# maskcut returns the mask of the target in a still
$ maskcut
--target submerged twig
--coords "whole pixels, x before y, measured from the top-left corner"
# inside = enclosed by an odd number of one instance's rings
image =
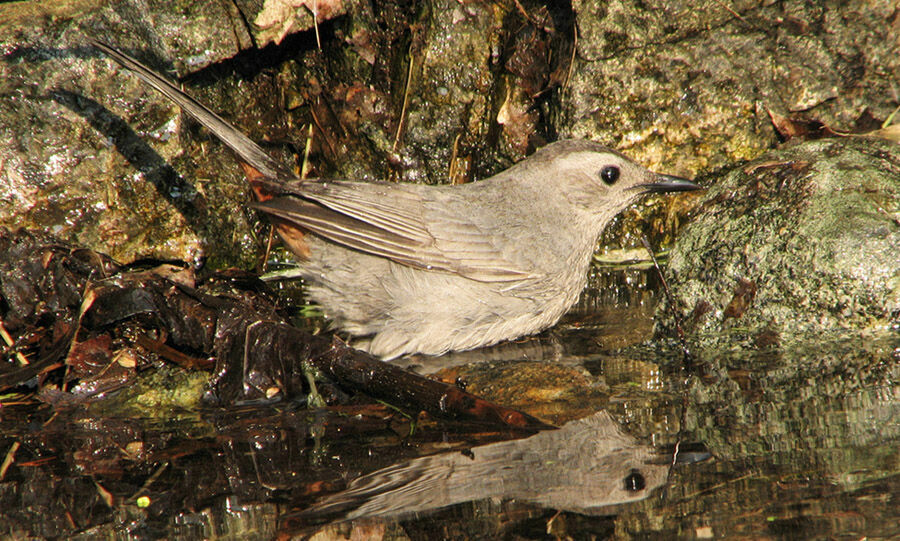
[[[8,450],[2,464],[0,464],[0,482],[4,479],[8,469],[15,460],[15,455],[20,445],[20,441],[14,441]]]
[[[681,323],[681,319],[677,311],[673,296],[670,290],[664,274],[659,265],[654,253],[646,236],[642,235],[641,242],[648,253],[660,279],[666,296],[675,325],[676,330],[682,349],[685,367],[688,367],[693,364],[693,358],[689,350],[684,332]]]
[[[163,472],[169,466],[169,462],[165,462],[157,468],[137,491],[125,500],[127,502],[133,502],[148,491],[150,486],[156,481]]]
[[[15,346],[15,342],[10,335],[3,324],[2,318],[0,321],[0,337],[8,347],[12,348]],[[24,366],[30,364],[27,358],[20,351],[15,351],[15,356],[19,365]]]
[[[689,350],[684,332],[681,323],[681,319],[677,311],[673,296],[660,266],[646,236],[642,234],[641,241],[649,255],[660,279],[670,308],[682,349],[683,357],[682,372],[693,365],[693,358]],[[679,459],[680,448],[684,437],[686,418],[686,412],[688,408],[687,378],[682,378],[681,408],[679,418],[679,427],[665,486],[670,486],[672,473]]]

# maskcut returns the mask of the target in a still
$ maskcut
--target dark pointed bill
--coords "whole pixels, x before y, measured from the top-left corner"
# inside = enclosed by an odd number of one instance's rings
[[[687,179],[669,175],[657,174],[657,181],[655,182],[637,185],[635,188],[650,193],[665,193],[691,191],[703,189],[703,187],[698,185]]]

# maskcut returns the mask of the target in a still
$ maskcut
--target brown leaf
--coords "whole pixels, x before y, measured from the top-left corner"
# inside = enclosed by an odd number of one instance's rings
[[[740,277],[734,291],[734,295],[725,310],[723,319],[734,318],[736,319],[741,317],[751,305],[756,293],[757,289],[756,283]]]
[[[813,140],[822,138],[842,136],[847,135],[835,131],[821,122],[813,119],[793,118],[782,116],[767,108],[768,113],[775,129],[782,142],[798,137],[808,140]]]
[[[866,133],[865,137],[877,138],[891,141],[896,143],[900,143],[900,124],[896,124]]]
[[[278,45],[289,33],[306,30],[297,24],[297,15],[306,12],[312,15],[316,24],[332,18],[345,12],[344,2],[340,0],[266,0],[262,8],[253,20],[253,24],[263,30],[259,36],[259,41],[264,44],[273,41]]]
[[[112,340],[109,335],[103,334],[83,341],[75,343],[70,350],[66,362],[69,367],[69,376],[70,380],[94,375],[103,370],[110,362],[113,356],[112,347]]]

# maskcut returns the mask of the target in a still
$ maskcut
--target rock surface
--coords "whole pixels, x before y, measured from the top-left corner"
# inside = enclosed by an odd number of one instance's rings
[[[229,4],[215,1],[178,2],[81,0],[63,3],[0,3],[0,225],[41,230],[108,253],[124,262],[143,257],[188,260],[211,259],[212,267],[237,264],[250,267],[258,260],[253,215],[241,207],[248,195],[233,158],[224,152],[206,153],[206,139],[185,129],[180,112],[86,44],[86,35],[107,41],[134,53],[162,73],[179,76],[198,73],[200,82],[214,79],[218,84],[193,90],[196,96],[240,122],[259,139],[283,126],[282,109],[272,106],[274,76],[243,79],[235,74],[258,60],[250,52],[247,60],[225,62],[253,46],[259,29],[249,22],[263,6]],[[210,66],[224,65],[223,72],[210,74]],[[267,126],[252,130],[259,121]]]
[[[125,261],[141,257],[209,260],[213,267],[257,264],[266,239],[255,215],[246,209],[247,188],[231,154],[165,101],[85,44],[85,33],[112,43],[165,73],[179,77],[191,93],[310,176],[428,182],[462,182],[487,177],[512,164],[544,142],[561,137],[586,137],[614,146],[661,172],[702,176],[757,156],[778,142],[768,114],[804,114],[841,131],[868,130],[887,118],[897,104],[894,82],[900,78],[900,58],[894,53],[900,20],[891,2],[812,4],[800,2],[735,2],[698,11],[690,2],[575,2],[571,7],[524,1],[513,3],[434,1],[414,4],[329,1],[241,0],[233,3],[79,0],[62,4],[0,3],[0,209],[0,225],[40,228]],[[679,223],[689,195],[642,231],[659,241]],[[638,239],[624,235],[647,210],[644,204],[621,220],[627,226],[610,228],[603,242],[634,247]]]
[[[639,0],[615,2],[583,0],[572,3],[578,18],[578,47],[570,81],[561,95],[557,131],[565,136],[588,137],[621,149],[651,167],[661,167],[678,174],[700,174],[758,156],[776,142],[767,111],[808,115],[842,132],[876,128],[873,118],[885,120],[897,106],[896,82],[900,73],[900,58],[896,53],[900,23],[896,6],[893,2],[758,2],[750,0],[710,3],[700,10],[695,2],[677,0],[654,2],[652,7]]]
[[[842,138],[806,142],[771,152],[727,175],[712,187],[698,206],[694,220],[683,231],[670,257],[671,286],[690,313],[686,325],[701,344],[770,346],[801,337],[823,337],[832,332],[850,328],[873,334],[896,333],[900,330],[900,146],[893,142],[863,138]],[[657,314],[665,320],[668,307],[661,306]]]

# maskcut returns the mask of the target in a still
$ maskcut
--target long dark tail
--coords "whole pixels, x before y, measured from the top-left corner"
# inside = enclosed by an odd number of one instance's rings
[[[295,178],[293,172],[284,165],[274,160],[259,146],[228,122],[170,82],[135,59],[104,43],[90,38],[91,44],[101,50],[122,66],[132,71],[142,80],[166,96],[213,133],[237,154],[240,158],[268,178],[284,180]]]

